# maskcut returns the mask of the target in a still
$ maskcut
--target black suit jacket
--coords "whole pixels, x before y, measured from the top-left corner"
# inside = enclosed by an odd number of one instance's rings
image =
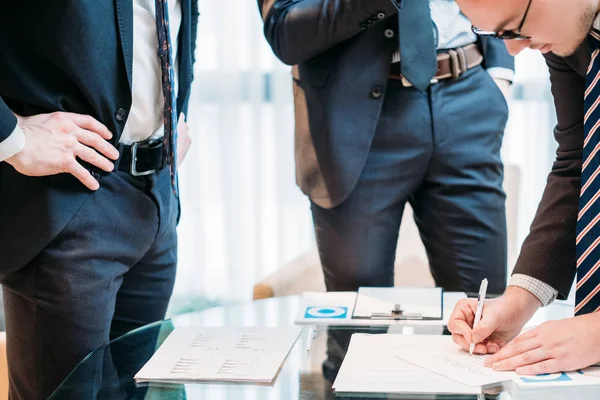
[[[398,47],[397,33],[398,27],[397,9],[391,0],[353,0],[332,2],[324,0],[257,0],[263,18],[265,35],[275,54],[286,64],[293,65],[296,124],[296,175],[299,186],[314,202],[323,207],[333,207],[344,201],[354,188],[365,163],[382,107],[393,53]],[[514,61],[501,41],[494,39],[483,39],[480,43],[486,67],[502,67],[514,69]]]
[[[4,3],[0,15],[0,142],[6,139],[14,129],[16,120],[11,111],[24,116],[61,111],[65,111],[90,115],[106,125],[113,133],[112,145],[117,145],[127,119],[117,118],[117,113],[130,110],[133,43],[133,0],[78,1],[68,0],[36,1],[32,0],[18,0]],[[21,175],[5,162],[0,162],[0,274],[15,270],[26,264],[48,244],[67,223],[90,193],[84,186],[69,175],[34,178]],[[177,109],[185,112],[191,86],[198,15],[198,0],[182,0],[182,19],[179,48],[179,91],[177,99]]]
[[[549,69],[552,89],[558,121],[554,134],[558,144],[556,159],[549,174],[546,187],[528,236],[525,241],[513,273],[525,274],[541,280],[558,290],[560,298],[567,298],[576,273],[576,224],[578,216],[584,130],[584,98],[587,67],[591,58],[586,41],[571,57],[562,58],[550,53],[545,56]]]

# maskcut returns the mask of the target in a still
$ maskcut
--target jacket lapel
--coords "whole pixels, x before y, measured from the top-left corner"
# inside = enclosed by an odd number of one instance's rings
[[[192,71],[191,67],[192,63],[192,53],[191,42],[196,39],[191,37],[191,20],[192,16],[191,1],[187,0],[181,0],[182,14],[182,18],[179,36],[179,89],[177,95],[177,106],[178,112],[183,111],[184,105],[183,105],[187,97],[192,78]]]
[[[132,71],[133,49],[133,7],[132,0],[115,0],[115,4],[120,41],[122,53],[125,64],[130,90],[132,86]]]
[[[591,61],[591,56],[587,40],[586,39],[573,55],[567,58],[566,60],[569,65],[582,76],[586,76],[588,67]]]

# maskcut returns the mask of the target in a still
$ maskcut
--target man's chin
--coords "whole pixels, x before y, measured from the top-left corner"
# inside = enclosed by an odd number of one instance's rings
[[[587,32],[580,41],[576,43],[569,45],[570,44],[553,45],[551,51],[558,56],[563,57],[568,57],[573,55],[580,47],[586,43],[587,37]]]
[[[560,57],[567,57],[571,56],[575,53],[579,46],[575,47],[569,47],[553,46],[551,50],[552,53],[555,54]]]

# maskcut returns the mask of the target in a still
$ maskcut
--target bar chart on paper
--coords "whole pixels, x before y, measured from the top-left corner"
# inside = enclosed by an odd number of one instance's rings
[[[136,382],[167,382],[210,381],[262,383],[272,383],[300,333],[300,328],[182,328],[174,330],[154,355],[135,377]]]

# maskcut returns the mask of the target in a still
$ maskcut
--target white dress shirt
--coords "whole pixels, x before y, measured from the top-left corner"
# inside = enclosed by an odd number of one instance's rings
[[[134,19],[133,26],[133,49],[132,82],[132,105],[120,141],[126,144],[152,138],[162,137],[164,133],[164,100],[161,80],[162,76],[160,60],[157,53],[158,42],[155,15],[155,0],[133,0]],[[178,87],[178,42],[182,16],[180,0],[170,0],[169,5],[169,25],[174,63],[175,84],[174,89],[176,94]]]
[[[161,66],[157,51],[158,45],[158,40],[155,17],[155,0],[133,0],[133,53],[132,76],[132,103],[120,141],[126,144],[151,138],[162,137],[164,128],[164,100],[161,81],[162,77]],[[182,19],[181,0],[170,0],[169,5],[169,24],[173,55],[175,80],[174,89],[176,94],[178,87],[178,52],[179,32]],[[18,124],[12,134],[0,144],[0,163],[22,150],[25,144],[25,137]]]

